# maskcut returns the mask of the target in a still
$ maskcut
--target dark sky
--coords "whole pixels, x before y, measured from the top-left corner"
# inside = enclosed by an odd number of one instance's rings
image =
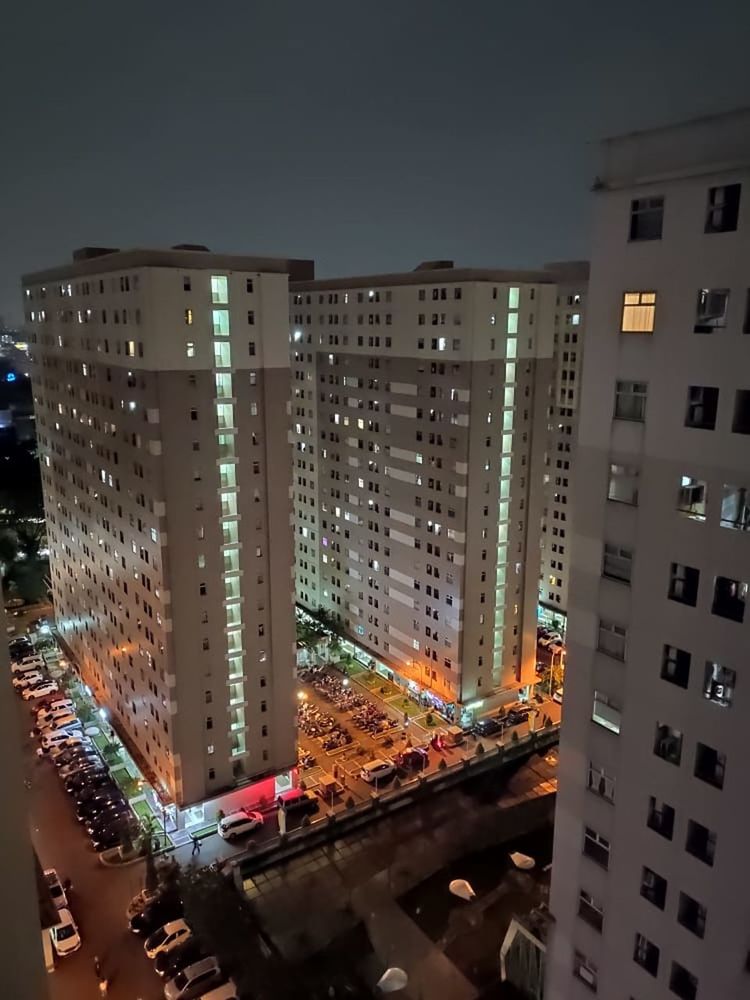
[[[741,0],[625,0],[535,0],[319,0],[315,3],[286,0],[134,0],[126,4],[17,0],[4,14],[0,62],[0,316],[16,321],[20,314],[19,274],[66,261],[73,247],[88,244],[123,246],[200,242],[218,250],[313,256],[320,276],[410,268],[424,258],[447,257],[464,264],[525,266],[586,253],[588,197],[595,143],[602,136],[750,103],[750,4]]]

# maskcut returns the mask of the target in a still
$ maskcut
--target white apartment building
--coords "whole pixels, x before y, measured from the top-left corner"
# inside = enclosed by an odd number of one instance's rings
[[[322,606],[338,615],[353,639],[371,654],[378,670],[446,705],[488,707],[489,698],[514,696],[519,687],[534,682],[541,526],[545,498],[557,288],[555,273],[458,269],[442,261],[424,264],[412,272],[293,283],[291,290],[294,480],[297,601],[308,610]]]
[[[85,679],[167,796],[183,808],[294,764],[296,760],[293,691],[294,641],[290,480],[287,403],[289,395],[288,278],[311,276],[313,263],[214,254],[199,246],[166,250],[110,250],[90,248],[75,253],[73,263],[23,278],[25,309],[34,364],[33,380],[57,625]]]
[[[577,434],[581,376],[583,363],[588,275],[588,262],[563,262],[545,265],[555,276],[558,282],[557,290],[552,381],[550,388],[550,410],[548,423],[547,470],[545,478],[546,502],[543,514],[541,543],[542,547],[539,586],[540,619],[546,624],[564,629],[566,620],[571,550],[570,542],[575,449]]]
[[[595,189],[596,205],[588,325],[596,334],[586,345],[578,441],[565,703],[551,898],[555,927],[547,974],[549,1000],[578,1000],[595,994],[605,1000],[746,1000],[750,993],[750,867],[747,863],[750,678],[742,677],[750,643],[750,298],[750,111],[746,110],[605,141]]]

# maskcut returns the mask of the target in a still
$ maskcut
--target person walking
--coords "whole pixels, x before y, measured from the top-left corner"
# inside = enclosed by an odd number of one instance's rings
[[[192,838],[192,851],[191,856],[194,856],[200,852],[201,847],[200,840],[195,834]]]
[[[102,977],[102,971],[101,964],[100,960],[98,956],[94,956],[93,962],[94,970],[97,980],[101,981]]]

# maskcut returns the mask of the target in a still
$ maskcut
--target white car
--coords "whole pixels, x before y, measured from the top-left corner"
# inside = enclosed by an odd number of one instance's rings
[[[54,749],[65,748],[81,745],[92,745],[90,740],[75,733],[72,733],[66,730],[62,730],[45,734],[41,739],[41,746],[44,751],[50,751]]]
[[[22,690],[31,686],[40,684],[45,681],[45,677],[38,671],[32,671],[13,678],[12,683],[17,690]]]
[[[67,909],[68,903],[64,888],[55,869],[48,869],[44,871],[44,875],[50,895],[57,909],[60,910]]]
[[[80,747],[88,749],[93,747],[92,742],[85,737],[75,734],[71,734],[62,743],[54,745],[48,752],[41,747],[37,749],[37,755],[42,756],[48,753],[50,759],[54,760],[61,754],[67,750],[76,747]]]
[[[224,978],[216,958],[210,957],[193,964],[184,969],[165,985],[164,990],[165,1000],[196,1000],[216,986],[220,985]]]
[[[45,666],[45,662],[43,658],[35,655],[36,656],[27,656],[17,662],[12,663],[12,673],[22,673],[31,669],[43,668]]]
[[[263,825],[263,817],[261,813],[254,811],[247,812],[243,811],[236,811],[225,816],[217,823],[217,832],[222,838],[228,841],[242,835],[249,834]]]
[[[47,720],[43,723],[39,724],[39,728],[45,732],[53,732],[63,728],[67,728],[77,723],[80,728],[81,724],[76,715],[71,712],[65,714],[59,715]]]
[[[149,936],[144,943],[144,950],[148,958],[154,959],[163,952],[169,952],[191,936],[192,931],[184,919],[177,919],[166,924]]]
[[[76,924],[69,909],[63,908],[58,911],[59,923],[49,929],[50,936],[56,953],[62,957],[69,955],[78,950],[82,943]]]
[[[369,783],[375,783],[390,776],[396,772],[396,766],[391,761],[379,759],[376,759],[364,765],[361,771],[360,775],[363,780]]]
[[[128,921],[134,916],[142,911],[150,901],[158,895],[158,891],[145,888],[133,897],[126,910],[126,917]]]
[[[46,708],[40,709],[37,713],[37,720],[41,721],[43,717],[47,716],[51,717],[55,715],[71,712],[75,709],[75,704],[71,699],[65,698],[53,700]]]
[[[22,691],[22,697],[26,700],[33,700],[51,695],[59,690],[58,685],[53,681],[48,681],[36,686],[29,687]]]
[[[235,982],[230,977],[227,982],[215,988],[210,989],[209,992],[199,994],[198,1000],[239,1000],[239,991]]]

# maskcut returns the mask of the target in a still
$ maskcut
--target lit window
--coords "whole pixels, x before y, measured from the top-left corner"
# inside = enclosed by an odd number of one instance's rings
[[[594,697],[592,715],[592,720],[599,725],[617,734],[620,734],[621,718],[621,711],[605,693],[595,690]]]
[[[226,276],[218,275],[211,275],[211,289],[212,303],[217,304],[226,304],[228,301],[228,280]]]
[[[517,310],[519,307],[520,289],[517,287],[510,287],[508,294],[508,308],[512,310]]]
[[[638,501],[638,486],[639,470],[635,467],[611,463],[609,468],[608,499],[615,502],[637,505]]]
[[[193,325],[193,310],[190,308],[186,308],[184,312],[184,316],[186,325]]]
[[[621,332],[652,333],[654,329],[656,293],[651,291],[644,292],[624,292],[621,328]]]
[[[195,342],[186,342],[186,355],[189,359],[195,357]]]

